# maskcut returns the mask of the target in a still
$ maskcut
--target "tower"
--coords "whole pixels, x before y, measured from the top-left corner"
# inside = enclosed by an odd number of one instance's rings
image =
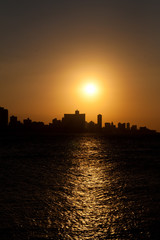
[[[2,128],[7,127],[8,123],[8,110],[3,108],[4,107],[0,107],[0,127]]]
[[[97,117],[97,124],[99,129],[103,128],[102,127],[102,115],[100,113]]]

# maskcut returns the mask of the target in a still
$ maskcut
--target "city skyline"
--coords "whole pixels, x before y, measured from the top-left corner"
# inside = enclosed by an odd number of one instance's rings
[[[90,0],[83,1],[77,0],[46,1],[42,0],[14,1],[7,0],[1,2],[0,14],[1,18],[0,25],[1,32],[0,59],[0,105],[8,109],[11,115],[16,115],[21,121],[28,117],[36,121],[42,120],[46,125],[55,117],[61,120],[64,112],[72,112],[76,109],[81,109],[87,113],[87,120],[96,122],[98,113],[103,114],[103,123],[108,122],[127,122],[141,126],[146,126],[150,129],[155,129],[160,132],[160,72],[159,68],[160,60],[160,14],[160,2],[147,0],[122,1]]]
[[[52,130],[54,134],[54,132],[66,132],[64,131],[71,132],[101,132],[103,129],[103,133],[110,135],[114,135],[133,134],[138,133],[147,134],[151,134],[160,133],[156,131],[157,130],[147,128],[146,126],[138,126],[135,124],[131,125],[129,121],[124,123],[118,122],[118,124],[113,123],[113,121],[111,122],[105,122],[103,125],[102,122],[103,117],[101,113],[97,115],[97,122],[93,122],[92,120],[89,122],[86,121],[86,113],[80,113],[79,110],[75,110],[75,113],[64,113],[64,115],[61,119],[53,118],[51,123],[47,124],[43,123],[45,122],[39,121],[34,121],[28,117],[22,121],[19,120],[17,116],[13,115],[9,115],[9,110],[2,107],[0,107],[0,129],[6,131],[7,129],[12,131],[13,130],[23,132],[23,130],[29,130],[33,131],[35,130],[40,132],[43,130]]]

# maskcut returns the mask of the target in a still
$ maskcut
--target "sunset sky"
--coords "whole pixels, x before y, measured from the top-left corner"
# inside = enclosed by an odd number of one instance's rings
[[[96,117],[99,113],[103,115],[103,122],[128,122],[160,131],[160,0],[50,0],[2,0],[0,6],[0,106],[7,108],[10,115],[15,115],[21,120],[28,117],[35,121],[51,122],[54,117],[61,119],[64,113],[73,113],[77,108],[81,112],[86,114],[86,121],[96,121]],[[86,94],[86,84],[93,84],[96,89],[95,94]]]

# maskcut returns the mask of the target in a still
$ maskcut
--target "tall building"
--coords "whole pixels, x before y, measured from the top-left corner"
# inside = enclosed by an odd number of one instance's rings
[[[83,131],[85,128],[85,114],[80,114],[78,110],[77,111],[76,109],[75,114],[64,114],[64,118],[62,120],[63,125],[66,130],[73,131]]]
[[[17,117],[15,116],[11,116],[10,119],[10,124],[9,122],[10,126],[14,127],[17,126],[18,120],[17,122]]]
[[[10,120],[9,125],[11,129],[18,128],[21,126],[21,122],[17,120],[17,116],[12,116],[14,115],[10,116]]]
[[[97,122],[98,128],[100,128],[101,130],[102,126],[102,115],[100,113],[97,117]]]
[[[8,123],[8,110],[3,108],[4,107],[0,107],[0,128],[2,128],[7,127]]]
[[[127,129],[130,130],[130,123],[127,123]]]
[[[123,130],[125,129],[125,123],[120,123],[119,121],[118,125],[118,129]]]

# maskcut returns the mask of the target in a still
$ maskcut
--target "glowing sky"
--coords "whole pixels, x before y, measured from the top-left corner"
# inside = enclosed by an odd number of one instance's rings
[[[96,115],[100,113],[103,117],[103,122],[129,122],[160,131],[160,29],[160,2],[152,0],[119,0],[115,1],[103,0],[53,0],[32,0],[24,1],[20,0],[10,1],[5,0],[0,2],[0,31],[1,35],[0,46],[0,105],[8,109],[10,114],[17,115],[19,119],[29,117],[33,120],[43,121],[47,123],[56,117],[60,120],[64,113],[72,113],[77,109],[86,114],[87,121],[96,121]],[[81,92],[84,85],[92,82],[97,85],[98,93],[90,98]]]

